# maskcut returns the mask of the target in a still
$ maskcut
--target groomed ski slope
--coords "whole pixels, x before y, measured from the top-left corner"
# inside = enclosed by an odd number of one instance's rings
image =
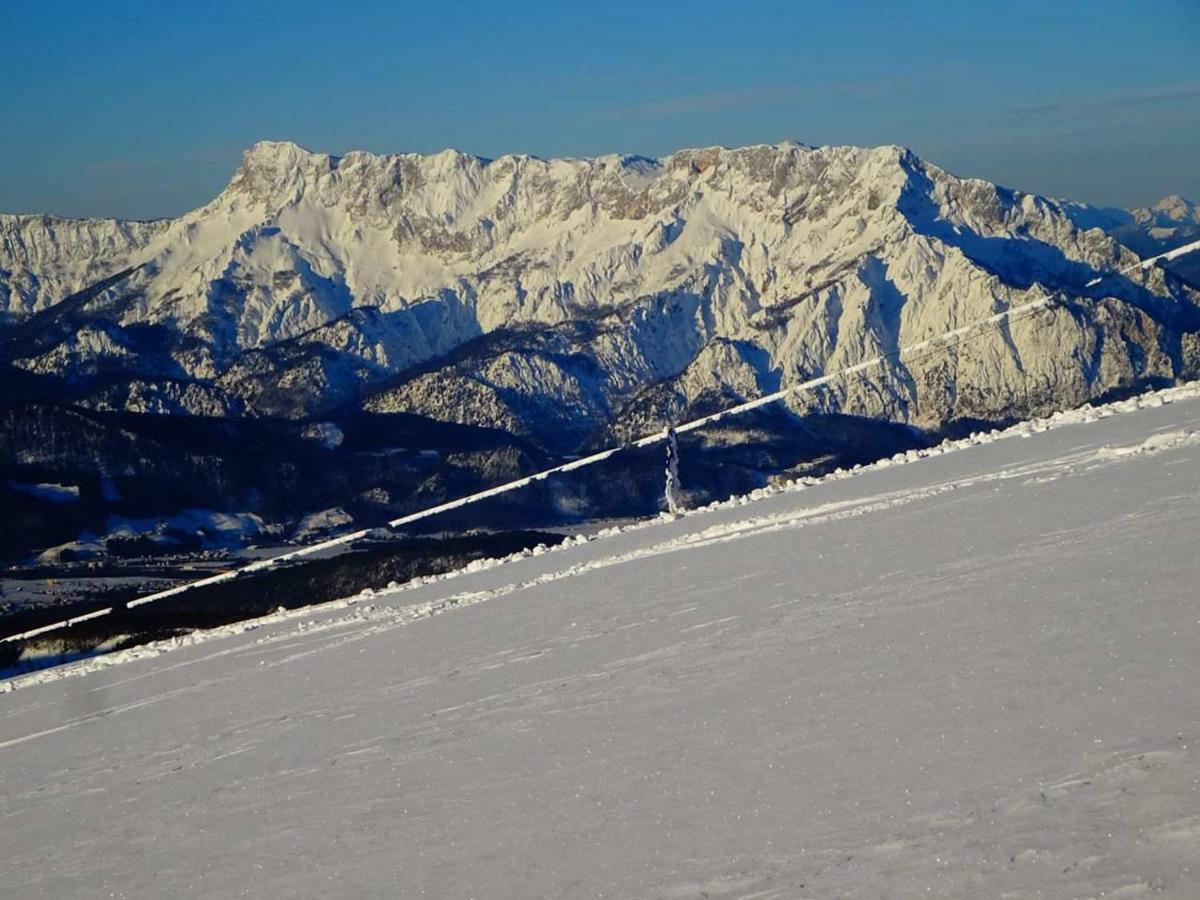
[[[462,574],[30,675],[0,688],[0,884],[9,896],[813,897],[1200,897],[1200,425],[1200,390],[1188,387],[963,442],[950,450],[627,530]]]

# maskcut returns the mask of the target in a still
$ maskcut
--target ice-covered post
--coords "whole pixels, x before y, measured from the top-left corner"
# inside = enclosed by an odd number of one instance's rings
[[[672,516],[682,512],[682,501],[680,496],[679,479],[679,456],[676,432],[673,427],[668,427],[666,443],[665,495],[667,510]]]

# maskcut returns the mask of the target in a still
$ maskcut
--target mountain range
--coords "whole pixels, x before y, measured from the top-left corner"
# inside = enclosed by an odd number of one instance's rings
[[[212,202],[177,219],[142,222],[0,215],[0,491],[15,513],[0,540],[0,552],[15,556],[78,537],[111,538],[120,523],[151,518],[169,546],[182,540],[161,523],[187,507],[248,512],[283,536],[314,512],[340,523],[386,516],[874,357],[1054,292],[1057,305],[949,349],[795,397],[785,407],[696,439],[691,483],[699,498],[744,488],[814,461],[860,461],[982,422],[1003,422],[1200,373],[1200,266],[1193,257],[1119,276],[1143,256],[1200,238],[1200,211],[1178,196],[1129,212],[1059,201],[953,175],[899,147],[810,147],[799,144],[683,150],[660,159],[610,155],[592,159],[480,158],[449,150],[432,155],[313,154],[291,143],[263,142],[249,149],[228,185]],[[652,476],[630,475],[619,489],[582,479],[550,486],[527,502],[566,517],[612,512],[657,490]],[[30,489],[41,484],[77,489],[67,503]]]

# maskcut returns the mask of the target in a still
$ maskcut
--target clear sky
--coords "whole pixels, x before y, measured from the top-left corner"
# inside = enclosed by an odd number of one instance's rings
[[[0,211],[139,217],[176,215],[212,198],[229,178],[244,148],[259,139],[289,139],[318,151],[433,152],[448,146],[489,157],[513,151],[553,157],[618,152],[660,155],[681,147],[799,140],[811,144],[905,144],[942,167],[1019,188],[1101,204],[1142,206],[1169,192],[1200,199],[1200,0],[856,0],[761,2],[750,0],[620,3],[525,2],[333,2],[4,0],[0,20]]]

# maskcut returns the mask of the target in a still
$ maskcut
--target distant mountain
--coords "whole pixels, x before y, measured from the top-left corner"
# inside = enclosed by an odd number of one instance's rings
[[[1098,275],[1134,264],[1146,241],[1161,247],[1200,226],[1194,205],[1173,197],[1145,211],[1113,211],[1060,202],[950,175],[902,148],[764,146],[683,150],[661,159],[616,156],[548,161],[520,155],[486,160],[449,150],[432,156],[310,153],[290,143],[260,143],[250,149],[227,187],[212,203],[172,221],[71,221],[42,216],[0,216],[0,370],[11,415],[52,417],[145,414],[219,421],[286,420],[298,441],[306,424],[408,414],[410,421],[454,424],[510,436],[518,454],[569,453],[834,370],[1057,290],[1063,305],[952,350],[794,400],[791,412],[861,417],[939,432],[961,422],[1009,419],[1200,371],[1200,282],[1158,267],[1088,285]],[[3,457],[21,483],[62,477],[63,456],[30,429],[30,447],[11,439]],[[447,490],[410,479],[391,489],[376,483],[391,511]],[[521,469],[515,456],[496,473]]]
[[[1151,207],[1132,211],[1136,220],[1158,227],[1169,228],[1190,225],[1200,226],[1200,210],[1195,203],[1177,195],[1169,195]]]
[[[1151,206],[1129,210],[1098,208],[1077,204],[1065,204],[1064,209],[1078,226],[1100,228],[1140,256],[1149,257],[1200,240],[1200,209],[1191,201],[1176,195],[1170,195]],[[1175,265],[1173,269],[1188,278],[1195,284],[1200,284],[1200,258],[1194,258]]]

